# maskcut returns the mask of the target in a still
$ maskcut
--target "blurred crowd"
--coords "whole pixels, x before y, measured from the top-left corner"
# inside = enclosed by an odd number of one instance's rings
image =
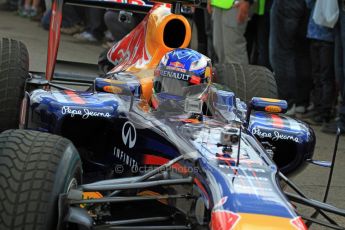
[[[313,124],[322,126],[321,131],[328,133],[336,133],[338,128],[345,134],[345,0],[209,0],[207,9],[197,8],[192,10],[192,17],[197,28],[197,47],[198,51],[208,56],[216,63],[229,63],[254,64],[264,66],[273,71],[277,84],[279,98],[287,100],[289,107],[287,114],[309,122]],[[80,41],[102,44],[103,48],[109,48],[128,33],[142,20],[145,15],[128,12],[79,7],[64,4],[61,33],[71,35],[76,39]],[[9,0],[0,6],[0,10],[15,11],[21,16],[35,21],[39,21],[44,29],[48,29],[51,15],[51,0]],[[331,6],[339,11],[332,12],[332,22],[326,25],[320,18],[324,13],[329,14]],[[320,2],[327,5],[321,7]]]
[[[122,11],[114,11],[95,8],[80,7],[64,4],[63,9],[63,16],[61,28],[61,33],[73,36],[76,40],[98,44],[102,43],[102,46],[106,48],[110,47],[124,36],[130,31],[142,20],[145,15]],[[15,12],[20,16],[34,21],[38,21],[44,29],[48,30],[50,22],[52,2],[51,0],[8,0],[0,6],[0,10],[5,11],[11,11]]]
[[[320,125],[323,132],[330,133],[336,133],[339,127],[341,133],[345,133],[345,72],[344,68],[345,40],[345,0],[226,0],[209,0],[207,11],[203,10],[205,15],[205,23],[211,26],[211,32],[205,31],[205,35],[211,39],[200,41],[200,51],[207,53],[210,57],[217,57],[219,63],[228,63],[235,62],[243,64],[254,64],[264,66],[273,71],[277,84],[279,98],[287,101],[289,106],[287,115],[296,117],[315,125]],[[212,46],[213,50],[209,48],[203,51],[205,42],[209,41],[208,46]]]

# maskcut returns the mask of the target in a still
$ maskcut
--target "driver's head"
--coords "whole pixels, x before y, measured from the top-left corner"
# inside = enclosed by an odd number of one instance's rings
[[[168,95],[180,97],[184,95],[184,89],[189,86],[205,83],[210,81],[211,73],[211,62],[209,58],[198,52],[190,49],[184,48],[180,48],[169,52],[164,55],[156,69],[154,74],[155,76],[153,85],[155,94],[159,94],[163,93]]]

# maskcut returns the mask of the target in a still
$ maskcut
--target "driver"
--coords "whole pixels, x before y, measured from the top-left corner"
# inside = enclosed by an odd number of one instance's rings
[[[176,100],[180,100],[184,99],[185,89],[189,86],[210,82],[212,68],[210,59],[199,52],[186,48],[179,48],[165,54],[161,60],[154,73],[153,92],[152,100],[151,101],[154,108],[158,107],[160,101],[169,99]]]

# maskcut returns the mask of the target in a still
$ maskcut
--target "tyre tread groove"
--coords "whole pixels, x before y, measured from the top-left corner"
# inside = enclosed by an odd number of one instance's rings
[[[26,229],[45,229],[46,223],[45,217],[51,198],[51,190],[54,184],[56,173],[55,173],[62,157],[62,153],[67,147],[71,145],[71,142],[64,138],[52,134],[26,130],[8,130],[0,134],[0,211],[0,229],[9,229],[13,230]]]
[[[246,102],[250,100],[253,96],[259,97],[278,98],[276,82],[272,72],[266,68],[261,66],[248,65],[244,65],[236,63],[226,63],[224,64],[219,64],[215,66],[217,72],[216,77],[216,82],[226,86],[235,93],[237,97]]]
[[[29,58],[27,49],[24,44],[18,41],[12,39],[4,38],[0,39],[0,107],[0,132],[10,128],[14,128],[18,127],[20,104],[22,99],[24,95],[24,88],[25,82],[28,77],[29,62]]]

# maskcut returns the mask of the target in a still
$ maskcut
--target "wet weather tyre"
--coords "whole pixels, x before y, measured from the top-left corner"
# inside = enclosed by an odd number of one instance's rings
[[[18,127],[19,119],[20,107],[24,94],[24,88],[25,82],[28,77],[29,61],[29,57],[28,52],[26,46],[22,43],[18,41],[12,39],[4,38],[0,38],[0,132],[4,131],[4,130]]]
[[[220,64],[215,66],[216,71],[216,75],[215,82],[226,86],[232,90],[241,100],[245,101],[249,101],[253,97],[258,97],[277,98],[278,96],[276,82],[272,72],[266,68],[261,66],[249,65],[245,65],[234,63],[228,63],[224,64]]]
[[[82,171],[80,158],[78,153],[73,144],[68,140],[62,137],[46,133],[26,130],[8,130],[0,134],[0,230],[39,230],[56,229],[58,217],[58,195],[81,182]]]

